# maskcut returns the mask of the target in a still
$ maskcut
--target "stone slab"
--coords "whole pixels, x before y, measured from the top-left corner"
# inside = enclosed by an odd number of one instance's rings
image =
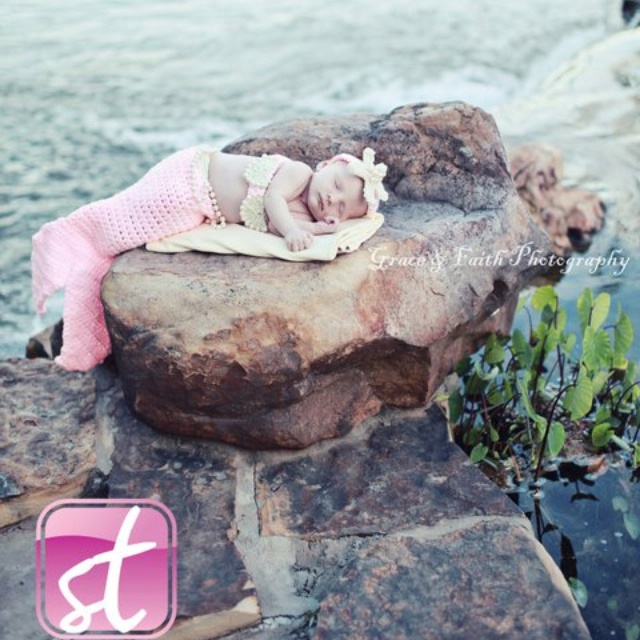
[[[446,421],[438,407],[432,406],[428,411],[404,412],[388,411],[368,421],[366,429],[353,439],[338,441],[305,455],[278,453],[259,455],[256,473],[257,493],[262,534],[292,536],[308,539],[354,535],[382,535],[417,526],[434,526],[444,520],[484,516],[517,517],[520,513],[502,493],[484,479],[462,451],[449,440]]]
[[[317,640],[416,640],[459,640],[465,638],[480,638],[484,640],[549,640],[553,638],[568,640],[586,640],[590,637],[559,571],[543,559],[544,552],[532,539],[528,529],[507,520],[503,522],[483,522],[441,535],[425,529],[425,536],[395,537],[365,541],[331,584],[319,586],[316,593],[320,603],[317,626],[312,637]]]
[[[139,498],[158,500],[170,507],[177,523],[178,552],[178,620],[191,620],[189,627],[198,627],[197,620],[210,626],[221,627],[224,618],[238,618],[242,627],[260,620],[255,589],[233,542],[235,511],[235,453],[233,449],[209,442],[159,434],[138,420],[128,411],[119,387],[114,380],[104,412],[104,418],[110,422],[109,428],[113,436],[112,469],[109,478],[109,498]],[[182,635],[178,635],[179,623],[173,633],[178,637],[188,637],[187,630],[182,629]]]

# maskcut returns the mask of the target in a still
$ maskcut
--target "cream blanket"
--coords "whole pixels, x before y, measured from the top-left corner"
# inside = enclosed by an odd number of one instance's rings
[[[253,230],[240,224],[229,224],[223,228],[215,228],[208,224],[203,224],[191,230],[145,244],[149,251],[164,253],[175,253],[191,251],[197,251],[222,254],[240,254],[253,256],[278,258],[290,261],[331,261],[339,254],[352,252],[356,250],[381,227],[384,221],[383,214],[374,213],[362,218],[342,222],[337,233],[315,236],[311,248],[298,252],[289,251],[283,238],[272,234]]]

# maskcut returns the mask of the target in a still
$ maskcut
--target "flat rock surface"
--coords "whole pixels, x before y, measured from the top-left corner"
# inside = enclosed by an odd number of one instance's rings
[[[113,441],[113,466],[109,478],[109,498],[135,497],[158,500],[170,507],[178,525],[178,591],[180,595],[177,614],[179,620],[230,613],[240,602],[252,601],[254,612],[254,621],[258,620],[256,594],[240,556],[233,542],[234,530],[236,483],[235,453],[231,447],[200,446],[201,442],[175,437],[163,437],[131,416],[120,393],[114,393],[104,409]]]
[[[258,457],[256,481],[262,535],[281,535],[312,539],[350,535],[380,535],[419,526],[434,526],[444,521],[467,517],[494,516],[515,517],[520,512],[480,475],[464,453],[449,440],[438,409],[432,407],[426,416],[394,418],[392,425],[385,419],[370,422],[371,430],[356,441],[339,442],[325,450],[279,462],[277,453]]]
[[[439,534],[428,530],[419,535],[366,542],[344,568],[338,580],[332,583],[330,589],[317,594],[321,602],[315,639],[396,640],[458,640],[462,638],[547,640],[551,638],[582,639],[587,637],[583,622],[576,616],[575,605],[566,590],[561,589],[540,561],[541,550],[535,547],[527,530],[510,522],[480,522],[468,527]]]

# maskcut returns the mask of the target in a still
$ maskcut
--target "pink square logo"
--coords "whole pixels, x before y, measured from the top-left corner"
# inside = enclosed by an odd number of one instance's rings
[[[102,500],[59,500],[45,508],[38,519],[36,534],[36,604],[39,621],[45,631],[58,638],[106,639],[111,638],[158,638],[169,630],[175,620],[177,605],[177,538],[175,517],[166,506],[155,500],[106,499]]]

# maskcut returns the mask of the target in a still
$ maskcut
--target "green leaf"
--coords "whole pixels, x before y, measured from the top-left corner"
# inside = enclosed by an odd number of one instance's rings
[[[631,386],[636,380],[636,364],[634,361],[630,361],[625,371],[624,380],[624,388]]]
[[[504,361],[505,357],[505,349],[501,343],[493,333],[489,338],[485,347],[485,361],[489,364],[496,365]]]
[[[614,353],[612,364],[612,368],[624,371],[628,367],[629,361],[624,357],[619,356],[618,354]]]
[[[634,445],[634,452],[633,463],[635,467],[640,467],[640,444],[636,443]]]
[[[622,496],[617,495],[612,500],[612,504],[615,511],[620,511],[624,513],[629,510],[629,505],[627,500]]]
[[[512,398],[514,394],[514,390],[509,378],[505,378],[503,382],[503,386],[504,396],[506,401],[511,399]]]
[[[591,289],[586,288],[580,295],[577,301],[577,309],[581,332],[583,333],[588,323],[593,303],[593,295]]]
[[[477,362],[474,370],[475,374],[482,380],[488,382],[492,381],[497,377],[500,372],[500,370],[497,366],[493,366],[489,371],[483,371],[480,365]]]
[[[624,311],[620,310],[617,322],[614,331],[614,353],[617,358],[621,358],[623,359],[633,342],[634,334],[632,323],[629,316]]]
[[[574,599],[579,606],[583,608],[586,606],[588,599],[588,592],[586,586],[582,581],[577,578],[571,577],[568,581]]]
[[[566,410],[570,412],[571,420],[576,420],[585,416],[591,409],[593,398],[592,384],[590,379],[581,372],[575,386],[568,389],[563,400],[563,405]]]
[[[462,378],[466,377],[470,373],[472,366],[472,359],[468,356],[460,361],[455,367],[455,371],[458,376]]]
[[[561,333],[566,328],[567,316],[567,311],[563,308],[559,308],[556,317],[556,322],[555,326],[557,330]]]
[[[487,398],[490,407],[496,406],[502,404],[506,399],[504,394],[497,386],[493,386],[489,391]]]
[[[472,450],[469,457],[472,463],[477,463],[483,460],[486,456],[488,452],[488,447],[482,443],[478,443]]]
[[[591,435],[592,442],[594,446],[600,448],[606,446],[611,440],[614,431],[609,422],[603,422],[605,423],[597,424],[593,429]]]
[[[466,391],[467,395],[474,396],[484,393],[486,386],[487,386],[485,380],[478,373],[475,369],[466,382]]]
[[[598,295],[593,306],[591,314],[590,326],[592,326],[594,330],[598,329],[605,321],[609,313],[611,301],[611,298],[609,294],[604,292]]]
[[[546,307],[550,307],[552,311],[556,311],[558,301],[555,289],[550,285],[546,285],[538,288],[533,294],[531,303],[533,308],[538,311],[542,311]]]
[[[541,415],[536,415],[534,420],[537,431],[537,442],[541,442],[544,436],[546,429],[547,422]]]
[[[632,446],[623,439],[614,434],[610,437],[610,441],[620,448],[622,450],[628,453],[632,453]]]
[[[583,342],[583,361],[591,371],[593,371],[603,366],[609,367],[612,355],[610,338],[607,332],[602,329],[594,330],[591,326],[587,326],[584,333]]]
[[[523,406],[528,417],[533,420],[539,418],[538,414],[534,410],[529,397],[529,393],[526,384],[524,380],[518,380],[517,385],[520,392],[520,398]]]
[[[582,347],[582,360],[587,367],[591,370],[595,368],[593,364],[595,357],[596,348],[595,343],[595,331],[591,326],[587,326],[583,332]]]
[[[592,389],[594,397],[597,397],[602,391],[609,378],[610,374],[609,370],[605,369],[600,371],[593,376],[592,381]],[[601,421],[597,417],[595,422]],[[601,405],[599,408],[605,407],[605,405]]]
[[[603,422],[607,422],[611,416],[611,411],[608,406],[603,404],[598,407],[593,418],[595,424]]]
[[[576,343],[577,338],[575,333],[571,332],[561,341],[561,346],[563,351],[566,355],[570,355]]]
[[[625,628],[625,640],[640,640],[640,626],[637,622],[632,624],[628,624]]]
[[[463,413],[464,404],[464,400],[459,390],[455,389],[451,394],[448,401],[449,414],[449,418],[452,423],[457,423],[460,419]]]
[[[547,355],[548,354],[555,350],[559,342],[560,338],[560,333],[555,327],[551,326],[548,330],[544,348]]]
[[[549,457],[554,458],[558,456],[565,442],[566,433],[563,424],[557,421],[551,422],[551,424],[547,442],[547,453]]]
[[[547,326],[552,326],[555,322],[555,318],[556,310],[547,304],[542,310],[540,317],[541,322]]]
[[[540,321],[537,326],[533,328],[532,335],[536,342],[542,341],[545,337],[547,333],[549,327],[548,323]]]
[[[633,540],[637,540],[640,536],[640,519],[634,512],[626,511],[623,516],[625,527],[628,533]]]
[[[611,442],[617,446],[620,450],[628,452],[626,453],[631,453],[632,451],[631,445],[627,441],[620,438],[614,433],[611,437]]]
[[[512,338],[512,343],[514,355],[519,365],[523,368],[529,368],[531,365],[533,356],[531,347],[520,330],[517,329],[513,331]]]

